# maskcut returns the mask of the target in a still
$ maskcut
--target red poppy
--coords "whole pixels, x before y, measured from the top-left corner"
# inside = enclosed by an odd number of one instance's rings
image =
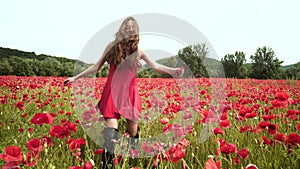
[[[33,132],[33,128],[31,127],[29,127],[28,130],[29,133],[32,133]]]
[[[276,134],[274,138],[276,141],[281,141],[279,142],[285,143],[287,140],[287,136],[284,134]]]
[[[70,166],[69,169],[84,169],[82,167],[78,166]]]
[[[40,125],[44,123],[47,124],[52,124],[53,122],[53,118],[50,114],[46,113],[37,113],[37,115],[36,113],[30,121],[31,125],[32,124]]]
[[[253,164],[249,164],[244,168],[247,169],[257,169],[259,168],[255,165]]]
[[[129,151],[130,156],[133,157],[137,157],[139,154],[139,150],[135,150],[131,149]]]
[[[242,159],[247,159],[248,157],[249,152],[247,148],[242,148],[242,149],[238,151],[238,156]]]
[[[176,145],[174,147],[174,145],[169,148],[171,149],[164,154],[166,155],[165,158],[168,162],[169,161],[177,163],[179,160],[185,156],[185,150],[184,146],[182,146],[178,144]]]
[[[168,123],[169,121],[169,119],[167,118],[162,118],[160,121],[163,125]]]
[[[287,142],[292,145],[296,145],[300,144],[300,136],[298,134],[294,133],[291,133],[288,135]]]
[[[153,152],[153,148],[149,146],[147,142],[143,142],[141,148],[142,146],[143,151],[149,154],[151,154]]]
[[[221,153],[226,154],[236,153],[237,152],[237,148],[235,144],[229,143],[227,144],[226,144],[222,146],[221,145],[220,151],[221,149]]]
[[[267,125],[268,127],[270,123],[267,121],[261,121],[263,122],[259,122],[258,127],[258,128],[262,129],[266,129],[267,127]]]
[[[232,158],[232,163],[233,165],[238,164],[240,164],[240,158],[239,157],[236,157]]]
[[[215,135],[219,135],[218,134],[222,135],[223,133],[222,129],[220,128],[215,128],[213,131]]]
[[[28,152],[26,156],[26,160],[23,160],[22,163],[26,166],[30,166],[28,167],[32,166],[36,165],[37,164],[35,163],[40,161],[40,157],[39,153],[36,153],[31,151],[29,152]]]
[[[20,109],[18,110],[24,110],[25,106],[24,108],[24,103],[25,102],[21,101],[16,103],[16,107]]]
[[[275,99],[282,101],[284,101],[288,100],[290,96],[289,95],[289,94],[283,91],[281,92],[277,92],[275,95]]]
[[[28,141],[27,142],[26,147],[27,145],[28,150],[35,152],[33,153],[38,153],[38,152],[43,150],[43,146],[41,140],[37,138],[34,138]]]
[[[0,159],[4,160],[5,162],[16,161],[21,161],[23,158],[23,154],[20,147],[16,146],[7,146],[4,150],[4,154],[0,154]]]
[[[42,142],[43,146],[45,144],[47,144],[47,146],[53,146],[54,145],[51,138],[47,136],[43,136],[42,138]]]
[[[213,157],[209,157],[209,158],[206,163],[205,166],[205,168],[203,169],[220,169],[220,162],[215,162],[213,159]]]
[[[71,144],[70,142],[69,147],[70,151],[74,151],[80,149],[80,146],[86,144],[83,138],[78,138],[78,139],[71,141]]]
[[[219,125],[223,128],[229,128],[231,125],[229,120],[227,119],[225,120],[221,120],[219,123]]]
[[[276,100],[272,100],[271,103],[274,109],[275,108],[286,108],[287,106],[287,102],[285,101],[283,101],[275,99]]]
[[[62,126],[56,125],[54,127],[53,125],[50,129],[49,134],[54,137],[61,138],[62,138],[70,136],[71,133],[70,130],[69,131],[66,127]]]
[[[20,165],[19,167],[19,162],[17,161],[11,161],[2,166],[2,169],[21,169]]]
[[[225,145],[226,143],[227,145],[226,140],[219,138],[218,138],[214,141],[221,146]]]
[[[262,136],[263,142],[263,144],[270,145],[272,145],[272,141],[267,138],[268,137]]]
[[[269,134],[273,135],[277,133],[278,129],[278,126],[275,124],[269,124],[268,127],[268,134]]]
[[[250,128],[250,126],[240,126],[240,133],[244,133],[244,132],[252,130]]]
[[[253,118],[257,116],[257,113],[253,112],[251,113],[247,113],[245,116],[245,118]]]
[[[300,133],[300,123],[298,123],[296,124],[296,128]]]
[[[104,149],[98,149],[94,151],[94,154],[102,154],[104,151]]]
[[[93,166],[90,161],[87,161],[84,165],[83,169],[91,169]]]

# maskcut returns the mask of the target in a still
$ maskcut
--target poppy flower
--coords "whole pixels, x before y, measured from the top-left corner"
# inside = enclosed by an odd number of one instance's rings
[[[45,113],[37,113],[37,115],[36,113],[30,121],[31,124],[41,125],[45,123],[46,124],[52,124],[53,122],[53,116],[49,115],[51,114]]]
[[[49,134],[54,137],[58,138],[62,138],[70,136],[71,133],[70,130],[69,131],[66,127],[62,126],[56,125],[54,127],[53,125],[50,129]]]
[[[296,128],[300,133],[300,123],[298,123],[296,124]]]
[[[250,126],[240,126],[240,133],[244,133],[244,132],[252,130],[250,128]]]
[[[300,136],[298,134],[294,133],[291,133],[288,135],[287,142],[292,145],[296,145],[300,144]]]
[[[24,108],[24,103],[25,102],[22,101],[18,102],[15,104],[18,109],[20,110],[24,110],[25,106]]]
[[[277,133],[278,129],[278,126],[275,124],[269,124],[268,127],[268,134],[269,134],[273,135]]]
[[[23,158],[23,154],[20,147],[16,146],[7,146],[4,150],[4,154],[0,154],[0,159],[4,160],[5,162],[16,161],[21,161]]]
[[[275,99],[282,101],[284,101],[288,100],[290,96],[289,95],[289,94],[283,91],[281,92],[277,92],[275,95]]]
[[[213,159],[213,156],[209,156],[209,157],[206,163],[205,162],[205,166],[204,169],[220,169],[220,163],[219,162],[215,162]]]
[[[235,144],[229,143],[227,144],[226,144],[222,146],[221,145],[220,151],[221,149],[221,153],[225,154],[229,154],[236,153],[237,152],[237,148]]]
[[[242,148],[242,149],[238,151],[238,156],[242,159],[247,159],[248,157],[249,152],[247,148]]]
[[[267,121],[261,121],[263,122],[259,122],[258,127],[258,128],[262,129],[266,129],[267,127],[267,125],[268,127],[270,123]]]
[[[221,120],[219,123],[219,125],[223,128],[229,128],[231,125],[229,120],[227,119],[225,120]]]
[[[257,169],[259,168],[255,165],[253,164],[249,164],[244,168],[247,169]]]
[[[92,169],[93,166],[91,162],[89,161],[88,161],[84,164],[83,169]]]
[[[176,145],[174,147],[174,145],[170,147],[169,151],[168,151],[164,154],[166,155],[165,158],[167,161],[175,162],[176,163],[182,158],[185,156],[185,150],[184,146],[182,146],[178,144]]]
[[[74,151],[80,149],[80,146],[86,144],[86,143],[83,138],[79,138],[75,140],[72,140],[70,144],[69,143],[69,147],[70,151]]]
[[[272,141],[267,138],[266,136],[262,136],[263,142],[263,144],[270,145],[272,145]]]
[[[285,143],[287,140],[287,136],[284,134],[276,134],[274,138],[275,140],[280,142]]]
[[[32,138],[34,139],[28,140],[26,145],[28,149],[29,150],[35,153],[39,153],[38,152],[43,150],[43,146],[41,140],[37,138]]]
[[[21,169],[20,165],[19,167],[19,162],[17,161],[11,161],[2,166],[2,169]]]
[[[35,165],[37,164],[35,163],[40,161],[40,157],[39,153],[36,153],[32,151],[28,152],[26,156],[26,160],[22,160],[22,163],[26,166],[30,167]]]
[[[102,154],[104,151],[104,149],[98,149],[94,151],[94,154]]]
[[[219,135],[218,134],[222,135],[223,134],[223,130],[220,128],[215,128],[213,131],[215,135]]]
[[[169,121],[169,119],[167,118],[162,118],[160,121],[162,125],[163,123],[163,125],[168,123]]]

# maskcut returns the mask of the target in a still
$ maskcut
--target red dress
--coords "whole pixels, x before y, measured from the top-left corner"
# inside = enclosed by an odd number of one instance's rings
[[[138,66],[131,66],[128,59],[124,59],[126,60],[118,66],[113,65],[115,64],[110,64],[110,68],[106,83],[104,87],[100,101],[98,103],[98,107],[104,118],[115,118],[119,120],[120,116],[130,120],[135,121],[139,119],[141,115],[141,100],[138,89],[136,75]]]

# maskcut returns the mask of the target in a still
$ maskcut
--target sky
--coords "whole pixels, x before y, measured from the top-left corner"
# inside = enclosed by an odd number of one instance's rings
[[[149,1],[133,0],[124,1],[112,0],[107,1],[93,0],[80,1],[78,0],[46,0],[42,1],[38,0],[2,0],[0,7],[0,47],[4,47],[31,52],[75,59],[84,59],[82,53],[86,46],[97,33],[113,23],[118,23],[122,18],[149,13],[166,15],[175,17],[188,23],[200,31],[215,52],[219,59],[224,57],[227,54],[233,54],[237,51],[245,52],[247,61],[250,62],[250,55],[254,54],[257,48],[265,46],[272,48],[276,56],[280,60],[285,62],[281,65],[293,64],[300,61],[299,57],[300,23],[299,21],[300,13],[298,9],[300,5],[300,1],[296,0],[210,0],[203,1],[201,0],[192,0],[186,1],[180,0],[153,0]],[[141,49],[150,51],[154,49],[152,58],[156,60],[167,55],[176,55],[179,49],[185,48],[185,44],[166,36],[162,36],[155,34],[142,34],[140,44]],[[95,55],[100,57],[104,48],[104,43],[92,44],[100,48]],[[101,34],[98,34],[98,43],[101,39]],[[181,34],[189,34],[184,29]],[[162,23],[163,26],[170,23]],[[144,25],[140,25],[142,31]],[[117,30],[117,26],[112,31]],[[101,41],[106,42],[105,38]]]

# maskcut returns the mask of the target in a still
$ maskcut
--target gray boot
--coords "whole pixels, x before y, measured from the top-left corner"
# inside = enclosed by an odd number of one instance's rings
[[[102,156],[102,159],[103,165],[102,169],[109,169],[114,168],[113,159],[114,161],[115,153],[114,155],[115,142],[118,141],[118,129],[112,128],[104,128],[104,140],[103,147],[105,150],[105,151]]]

